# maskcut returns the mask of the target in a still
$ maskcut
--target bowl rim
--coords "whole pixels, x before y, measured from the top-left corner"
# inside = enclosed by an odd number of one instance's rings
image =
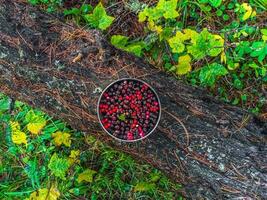
[[[140,141],[146,138],[154,132],[158,125],[160,121],[161,117],[161,103],[158,95],[155,90],[151,85],[144,81],[140,79],[134,78],[121,78],[114,81],[107,85],[103,91],[102,90],[101,94],[98,99],[97,106],[97,116],[100,124],[103,130],[107,133],[112,137],[117,140],[121,142],[135,142]],[[118,82],[120,82],[124,80],[129,80],[138,81],[149,86],[149,87],[153,92],[155,94],[159,104],[159,112],[157,121],[155,125],[151,131],[143,137],[138,139],[132,140],[127,140],[121,139],[117,137],[116,137],[110,133],[107,129],[105,129],[101,121],[100,117],[99,108],[100,102],[104,93],[106,92],[108,88]]]

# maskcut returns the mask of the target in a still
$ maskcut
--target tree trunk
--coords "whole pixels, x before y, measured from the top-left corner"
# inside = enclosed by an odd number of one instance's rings
[[[74,128],[92,134],[116,149],[126,152],[138,159],[148,162],[164,172],[176,182],[182,183],[184,190],[184,195],[189,199],[253,199],[267,199],[267,149],[266,145],[267,123],[239,108],[225,104],[207,95],[205,90],[189,86],[183,84],[140,59],[116,49],[109,45],[99,32],[64,23],[58,18],[44,13],[18,0],[0,0],[0,90],[10,96],[23,101],[69,123]],[[152,85],[159,95],[162,106],[162,115],[160,123],[155,132],[143,141],[130,144],[121,143],[115,140],[102,131],[97,119],[96,110],[96,105],[99,95],[97,88],[103,88],[116,79],[125,77],[132,77],[141,79]]]

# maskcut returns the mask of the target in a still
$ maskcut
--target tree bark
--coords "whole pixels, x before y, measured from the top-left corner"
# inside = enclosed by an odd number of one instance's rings
[[[55,117],[65,120],[74,128],[95,136],[116,149],[126,152],[139,160],[146,161],[164,172],[173,180],[183,185],[185,197],[189,199],[267,199],[267,123],[262,119],[258,118],[239,108],[228,105],[208,96],[205,90],[185,85],[140,59],[116,49],[109,45],[102,34],[95,30],[90,30],[65,23],[58,17],[49,15],[18,0],[0,0],[0,91],[40,109]],[[96,110],[96,105],[99,95],[97,88],[103,88],[116,79],[130,77],[142,79],[152,85],[159,95],[162,106],[162,115],[160,123],[155,132],[143,141],[130,144],[116,141],[102,131],[97,119]]]

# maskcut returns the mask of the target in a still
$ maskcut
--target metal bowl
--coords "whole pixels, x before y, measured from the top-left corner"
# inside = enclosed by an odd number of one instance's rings
[[[123,79],[119,79],[109,84],[102,92],[98,100],[97,107],[97,111],[98,119],[100,123],[101,126],[105,132],[109,134],[109,135],[117,140],[124,142],[134,142],[145,139],[147,137],[155,130],[159,123],[161,115],[161,105],[160,100],[155,90],[147,83],[142,80],[134,78],[121,78]],[[154,126],[150,131],[151,132],[146,133],[145,136],[137,139],[130,140],[126,140],[115,136],[106,129],[103,124],[101,120],[101,115],[99,109],[100,103],[104,93],[109,89],[113,87],[116,83],[119,83],[126,80],[128,81],[139,82],[143,84],[146,84],[149,88],[154,94],[157,100],[159,108],[158,114],[157,121]]]

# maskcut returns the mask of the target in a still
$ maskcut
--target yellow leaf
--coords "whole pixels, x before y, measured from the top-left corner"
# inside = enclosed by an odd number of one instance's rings
[[[69,164],[71,165],[75,163],[80,163],[80,162],[79,158],[76,157],[80,156],[80,151],[78,150],[71,150],[71,153],[68,159]]]
[[[43,128],[46,124],[46,121],[41,121],[43,122],[31,123],[27,124],[27,129],[32,133],[37,135]]]
[[[248,3],[245,3],[241,4],[241,6],[245,11],[244,15],[242,16],[241,20],[244,21],[250,18],[250,17],[254,17],[252,15],[252,8]],[[255,17],[256,13],[255,10],[253,14]]]
[[[184,34],[184,40],[193,39],[191,38],[196,38],[198,34],[196,31],[189,29],[185,29],[183,30]]]
[[[178,38],[183,41],[187,39],[187,36],[180,31],[177,31],[175,37]]]
[[[46,120],[43,115],[45,115],[42,112],[38,111],[31,110],[26,114],[25,118],[28,124],[27,123],[27,128],[32,134],[36,134],[36,135],[40,133],[40,132],[46,124]]]
[[[155,189],[156,185],[155,183],[143,182],[141,182],[137,184],[134,188],[134,192],[140,192],[149,191],[153,191]]]
[[[36,192],[36,191],[32,193],[31,194],[29,199],[32,200],[56,200],[60,197],[60,193],[56,187],[53,186],[49,189],[46,188],[40,189]]]
[[[221,58],[220,56],[221,60],[221,63],[225,63],[226,65],[227,60],[226,59],[226,55],[224,51],[221,53]]]
[[[263,41],[267,41],[267,35],[263,35],[262,38]]]
[[[71,139],[70,136],[71,136],[70,134],[65,132],[58,131],[52,134],[53,139],[54,138],[53,140],[56,146],[61,146],[63,144],[68,147],[70,147],[71,143]]]
[[[187,54],[183,56],[180,56],[179,59],[179,63],[191,62],[191,57]]]
[[[161,26],[159,26],[155,25],[154,21],[149,21],[148,24],[148,29],[152,31],[157,32],[159,35],[163,30]]]
[[[185,38],[184,34],[179,31],[177,31],[175,36],[168,39],[168,42],[171,48],[173,53],[182,53],[185,49],[185,44],[184,46],[183,42]]]
[[[71,150],[71,153],[69,157],[72,158],[76,158],[80,155],[80,151],[78,150]]]
[[[251,15],[251,18],[256,16],[256,11],[253,11]]]
[[[79,175],[77,180],[79,184],[80,183],[83,181],[90,182],[90,184],[93,180],[93,175],[97,173],[96,171],[89,169],[86,170],[80,174]]]
[[[178,64],[176,67],[177,67],[176,72],[178,75],[182,75],[186,74],[191,71],[192,68],[190,64],[191,60],[191,58],[187,53],[186,55],[179,57]]]
[[[148,13],[149,8],[148,10],[147,6],[144,10],[138,13],[138,21],[140,22],[144,22],[146,20]]]
[[[20,126],[18,122],[14,121],[16,122],[12,122],[12,120],[10,123],[12,135],[11,138],[13,142],[13,143],[18,144],[23,144],[27,145],[27,137],[25,133],[20,130]]]
[[[214,34],[213,37],[217,40],[219,41],[220,45],[222,45],[223,47],[224,43],[224,39],[219,35]]]
[[[20,130],[20,126],[18,122],[16,121],[10,121],[10,126],[12,131],[19,130]]]

